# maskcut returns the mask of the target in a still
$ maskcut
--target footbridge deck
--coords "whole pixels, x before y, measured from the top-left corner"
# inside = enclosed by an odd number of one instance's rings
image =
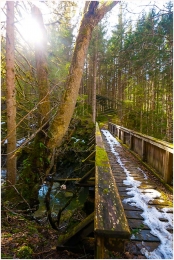
[[[74,228],[70,234],[63,235],[59,240],[58,248],[69,246],[78,246],[87,249],[85,242],[86,240],[89,247],[89,239],[95,254],[95,258],[114,258],[108,256],[114,252],[122,252],[123,258],[168,259],[173,259],[173,195],[171,182],[172,178],[171,169],[171,159],[173,155],[170,145],[157,142],[149,137],[134,133],[127,129],[119,127],[113,124],[109,125],[108,129],[102,129],[96,124],[95,136],[92,137],[94,150],[84,162],[91,158],[96,165],[78,181],[77,185],[90,187],[94,191],[95,186],[94,203],[94,211],[84,219]],[[151,167],[147,169],[148,160],[161,171],[160,178],[152,174]],[[160,158],[164,159],[157,164],[157,157],[154,158],[155,150]],[[135,152],[139,153],[140,157],[134,156]],[[135,151],[130,154],[130,150]],[[151,159],[155,158],[155,163]]]
[[[173,243],[172,239],[173,235],[173,226],[172,222],[173,216],[173,211],[172,196],[161,183],[158,179],[151,174],[141,163],[138,159],[134,157],[131,153],[112,136],[109,131],[105,129],[101,130],[103,140],[108,156],[113,175],[121,198],[123,207],[131,230],[131,239],[132,247],[136,251],[140,251],[147,258],[158,258],[167,259],[173,258]]]

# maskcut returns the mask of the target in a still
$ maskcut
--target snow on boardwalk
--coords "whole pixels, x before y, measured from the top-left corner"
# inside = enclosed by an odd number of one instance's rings
[[[113,173],[123,204],[128,221],[129,224],[132,231],[131,241],[136,241],[136,245],[144,256],[149,259],[173,259],[173,208],[170,201],[163,197],[161,192],[158,188],[159,185],[154,182],[151,177],[149,180],[149,174],[132,155],[125,151],[118,141],[112,136],[108,130],[101,130]]]

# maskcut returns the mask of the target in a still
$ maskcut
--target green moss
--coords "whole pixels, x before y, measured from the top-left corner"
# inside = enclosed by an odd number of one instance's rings
[[[17,252],[16,256],[23,259],[30,259],[32,255],[33,251],[29,246],[23,246],[19,248]]]
[[[164,199],[163,200],[168,202],[169,203],[169,207],[173,207],[173,205],[172,201],[170,201],[167,194],[160,190],[161,195],[160,199]]]
[[[103,191],[104,194],[107,194],[109,190],[107,189],[109,188],[105,188]]]
[[[100,166],[107,167],[108,165],[108,157],[106,152],[105,149],[100,147],[96,146],[96,166]]]
[[[36,228],[32,226],[28,226],[28,229],[31,234],[36,233],[38,233],[37,228]]]
[[[18,228],[14,228],[12,231],[13,235],[15,233],[19,233],[20,231],[20,229]]]

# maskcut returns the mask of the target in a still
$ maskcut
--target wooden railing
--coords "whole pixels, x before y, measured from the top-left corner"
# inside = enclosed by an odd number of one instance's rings
[[[110,132],[125,144],[129,147],[129,149],[138,154],[143,162],[153,168],[160,178],[162,178],[167,184],[171,185],[173,181],[173,147],[170,143],[156,139],[152,137],[142,134],[136,132],[109,122],[108,124],[108,128]]]
[[[96,146],[95,169],[95,202],[94,221],[95,247],[95,259],[101,259],[105,258],[105,248],[111,250],[115,250],[119,252],[124,252],[124,244],[127,239],[130,239],[131,234],[122,203],[112,171],[110,165],[107,153],[105,149],[101,133],[98,125],[96,122]]]

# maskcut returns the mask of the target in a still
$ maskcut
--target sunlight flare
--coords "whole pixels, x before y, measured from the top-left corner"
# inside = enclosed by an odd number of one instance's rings
[[[32,43],[41,43],[43,39],[43,34],[41,29],[38,23],[35,19],[30,16],[23,20],[21,24],[20,31],[25,41]]]

